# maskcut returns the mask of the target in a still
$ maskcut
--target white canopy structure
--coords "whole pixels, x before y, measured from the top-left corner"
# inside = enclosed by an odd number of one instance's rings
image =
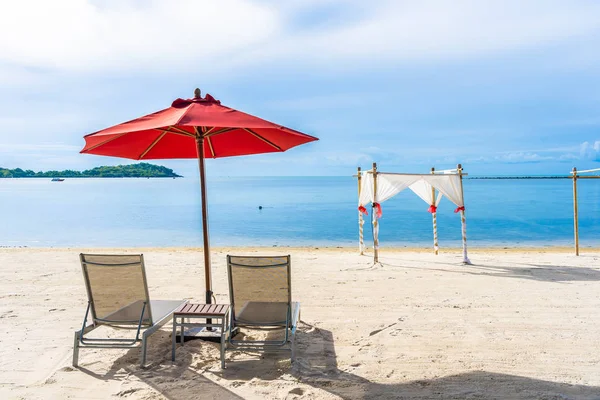
[[[571,172],[571,177],[573,180],[573,195],[574,217],[574,231],[575,251],[575,255],[579,257],[579,240],[578,217],[578,210],[577,187],[577,179],[600,179],[600,175],[582,176],[580,174],[596,172],[596,173],[600,173],[600,168],[579,171],[574,167]]]
[[[430,205],[428,212],[432,212],[434,237],[434,252],[438,255],[437,227],[436,220],[437,206],[444,195],[457,206],[455,212],[461,212],[463,255],[463,263],[471,264],[467,254],[466,231],[466,222],[462,181],[463,172],[460,163],[456,170],[434,171],[428,174],[381,173],[377,171],[376,163],[373,163],[373,169],[369,172],[358,169],[359,189],[359,248],[362,255],[364,251],[363,230],[363,213],[367,214],[365,206],[371,203],[373,210],[372,215],[374,250],[374,262],[378,262],[379,240],[378,242],[379,220],[382,214],[381,204],[407,188],[411,190]]]

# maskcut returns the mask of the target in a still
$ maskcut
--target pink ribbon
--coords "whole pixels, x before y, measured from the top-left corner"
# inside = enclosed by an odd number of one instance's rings
[[[367,209],[363,206],[361,204],[358,208],[358,209],[362,214],[367,215],[368,215]]]
[[[373,203],[373,207],[377,210],[376,211],[377,218],[381,218],[382,216],[382,212],[381,205],[378,203]]]

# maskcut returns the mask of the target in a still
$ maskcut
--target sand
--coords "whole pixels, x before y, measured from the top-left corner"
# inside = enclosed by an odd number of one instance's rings
[[[203,292],[202,256],[197,249],[0,249],[0,399],[91,399],[120,398],[143,399],[340,399],[397,399],[600,399],[600,252],[584,249],[580,258],[559,249],[533,250],[473,250],[470,255],[474,265],[462,266],[459,252],[447,252],[436,256],[424,251],[383,249],[380,265],[373,265],[369,256],[359,256],[354,249],[268,249],[216,249],[213,253],[214,288],[218,302],[228,302],[225,254],[292,254],[293,298],[302,303],[302,321],[297,336],[297,361],[292,365],[284,355],[270,354],[263,356],[234,352],[227,353],[227,369],[221,371],[217,344],[193,340],[178,349],[176,363],[170,360],[170,323],[150,338],[147,368],[138,367],[140,349],[103,350],[81,349],[79,370],[71,367],[73,332],[80,327],[87,302],[78,256],[78,252],[144,252],[151,298],[202,300]]]

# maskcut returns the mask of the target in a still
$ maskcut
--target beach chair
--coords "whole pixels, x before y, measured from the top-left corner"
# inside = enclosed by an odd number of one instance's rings
[[[77,367],[78,363],[79,348],[83,347],[98,348],[127,348],[138,347],[141,341],[141,366],[144,366],[146,359],[146,348],[148,337],[170,320],[175,309],[184,304],[185,300],[150,300],[148,292],[143,255],[102,255],[80,254],[80,258],[88,297],[88,304],[81,330],[75,332],[73,356],[73,366]],[[135,331],[135,337],[113,338],[92,338],[84,336],[102,325],[117,329],[127,329]],[[91,324],[88,325],[88,318],[91,314]]]
[[[291,301],[291,263],[290,256],[261,257],[251,256],[234,256],[228,255],[227,259],[230,299],[230,318],[225,332],[227,349],[257,351],[283,350],[290,351],[292,362],[295,357],[295,349],[294,342],[296,329],[300,318],[300,303]],[[284,330],[281,340],[235,340],[234,336],[240,328]]]

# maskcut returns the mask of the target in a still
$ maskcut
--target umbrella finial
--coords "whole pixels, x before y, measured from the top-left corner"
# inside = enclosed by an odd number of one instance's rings
[[[194,97],[197,98],[201,98],[201,90],[198,88],[197,87],[194,91]]]

